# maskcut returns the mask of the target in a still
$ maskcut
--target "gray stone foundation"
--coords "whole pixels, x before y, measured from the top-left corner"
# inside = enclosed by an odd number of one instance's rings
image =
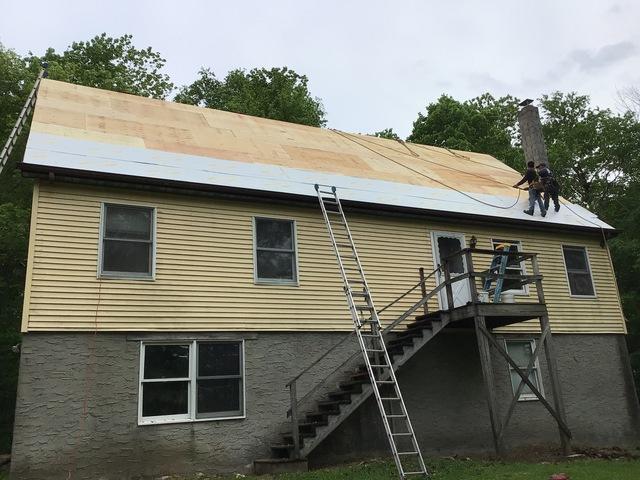
[[[72,478],[101,479],[124,479],[175,473],[248,471],[254,459],[269,456],[269,443],[279,440],[279,432],[289,429],[285,414],[290,405],[286,382],[344,336],[330,333],[120,334],[40,333],[25,335],[23,342],[11,471],[12,479],[66,479],[71,471]],[[138,426],[138,380],[140,339],[245,339],[246,419]],[[420,445],[427,455],[492,453],[493,447],[475,337],[472,333],[444,333],[434,339],[401,370],[399,378]],[[573,433],[575,446],[638,446],[638,407],[622,336],[614,335],[554,335],[569,426]],[[368,401],[308,458],[312,466],[387,453],[387,444],[374,401]],[[555,446],[558,442],[557,427],[538,401],[519,402],[504,441],[509,450],[533,446]],[[348,355],[356,345],[351,342],[341,349],[305,376],[299,387],[300,396]],[[512,395],[507,363],[494,355],[494,368],[501,411],[504,415]],[[548,386],[544,361],[540,362],[544,383]]]

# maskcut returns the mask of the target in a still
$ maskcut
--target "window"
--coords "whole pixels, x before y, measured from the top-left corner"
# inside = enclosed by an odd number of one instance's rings
[[[254,218],[255,250],[254,256],[255,268],[255,278],[256,282],[293,284],[297,283],[297,270],[295,244],[295,221],[265,218]]]
[[[172,344],[145,343],[141,344],[141,360],[139,400],[139,424],[147,424],[229,418],[239,418],[244,416],[243,342],[192,342]]]
[[[528,295],[528,290],[526,285],[520,285],[520,281],[516,279],[504,279],[502,291],[517,294]],[[506,274],[525,275],[526,273],[524,262],[519,262],[509,257],[505,272]],[[492,248],[495,250],[498,245],[503,244],[511,246],[510,251],[518,253],[522,252],[521,242],[516,240],[492,239]]]
[[[563,253],[567,276],[571,295],[576,296],[595,297],[595,291],[593,283],[588,259],[587,252],[585,247],[563,246]]]
[[[109,204],[104,204],[103,209],[101,231],[100,276],[147,278],[153,277],[154,235],[154,209],[149,207]]]
[[[518,367],[525,372],[535,349],[535,340],[506,340],[505,342],[507,351]],[[540,374],[538,361],[537,358],[535,364],[529,379],[534,386],[544,395]],[[522,379],[509,363],[509,370],[511,381],[514,396]],[[518,401],[536,400],[537,396],[532,391],[529,386],[525,384],[519,397]]]

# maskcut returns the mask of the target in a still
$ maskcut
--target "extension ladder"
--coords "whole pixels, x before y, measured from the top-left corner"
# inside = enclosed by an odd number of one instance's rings
[[[15,125],[10,134],[0,154],[0,173],[1,173],[7,162],[24,126],[26,125],[28,118],[35,105],[38,91],[42,78],[46,78],[46,72],[47,64],[43,63],[43,68],[40,72],[28,97],[19,115]]]
[[[343,209],[335,187],[323,186],[316,184],[315,187],[323,215],[336,256],[343,282],[344,290],[373,391],[378,405],[397,469],[401,480],[416,476],[429,477],[428,473],[414,433],[384,341],[381,326]]]

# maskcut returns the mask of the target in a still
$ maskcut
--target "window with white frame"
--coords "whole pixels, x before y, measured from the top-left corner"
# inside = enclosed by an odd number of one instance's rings
[[[139,405],[139,423],[146,424],[217,419],[239,418],[244,416],[244,374],[243,341],[192,341],[167,344],[153,343],[141,343],[141,350]]]
[[[154,238],[154,209],[150,207],[114,204],[103,204],[103,210],[101,232],[100,275],[105,276],[145,278],[151,278],[153,274]]]
[[[567,276],[571,295],[578,296],[595,297],[595,292],[587,252],[585,247],[573,246],[563,246],[563,253]]]
[[[504,279],[503,284],[502,291],[517,294],[526,295],[529,293],[526,285],[520,285],[520,281],[516,279]],[[507,265],[505,270],[505,274],[526,275],[525,262],[519,262],[515,259],[509,257],[507,261]],[[510,246],[510,253],[520,253],[522,250],[521,242],[517,240],[512,240],[492,239],[492,248],[495,250],[500,244]]]
[[[255,217],[254,222],[254,235],[255,281],[260,282],[297,284],[297,270],[295,236],[295,223],[291,220]]]
[[[535,349],[535,340],[505,340],[506,347],[507,351],[518,367],[525,373]],[[538,360],[536,359],[532,372],[528,378],[533,385],[543,394],[544,394],[542,385]],[[508,364],[513,393],[515,395],[522,378],[513,368],[510,364]],[[536,400],[537,396],[533,392],[528,385],[525,384],[519,397],[518,400],[522,401],[529,400]]]

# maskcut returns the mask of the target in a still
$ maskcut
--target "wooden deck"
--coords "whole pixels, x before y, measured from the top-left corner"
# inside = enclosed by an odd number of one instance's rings
[[[477,303],[472,303],[446,311],[440,312],[442,316],[447,316],[450,322],[449,328],[474,328],[474,318],[477,316],[484,316],[486,322],[487,328],[494,329],[508,325],[542,317],[548,315],[545,303]]]

